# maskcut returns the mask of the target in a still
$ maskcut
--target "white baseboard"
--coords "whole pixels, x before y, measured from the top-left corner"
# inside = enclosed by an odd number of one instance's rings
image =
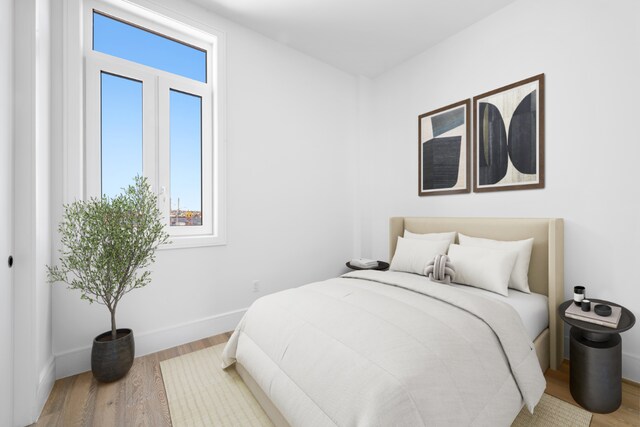
[[[635,382],[640,383],[640,356],[622,352],[622,377]]]
[[[34,422],[36,422],[42,412],[56,379],[55,372],[55,357],[52,355],[47,362],[45,368],[44,366],[39,375],[39,379],[37,393],[36,408],[34,408],[34,416],[35,414]]]
[[[636,382],[640,382],[640,356],[628,353],[622,352],[622,377],[630,380]],[[564,356],[565,359],[570,359],[570,338],[565,335],[564,340],[564,349],[565,347]]]
[[[167,328],[135,334],[135,341],[136,357],[138,357],[222,333],[234,330],[248,308],[236,310],[185,323]],[[55,378],[58,379],[84,372],[90,371],[91,345],[75,349],[55,355]]]

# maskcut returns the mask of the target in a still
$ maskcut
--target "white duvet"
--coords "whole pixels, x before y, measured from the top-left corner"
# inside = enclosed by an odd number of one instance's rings
[[[517,313],[503,302],[461,291],[450,286],[434,283],[422,276],[397,272],[359,271],[336,278],[273,294],[259,299],[250,308],[234,332],[223,353],[224,367],[240,362],[292,426],[509,426],[525,403],[531,412],[544,392],[545,382],[532,344]]]

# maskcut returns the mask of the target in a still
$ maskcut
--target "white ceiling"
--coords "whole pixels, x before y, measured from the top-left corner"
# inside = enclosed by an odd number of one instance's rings
[[[353,74],[374,77],[434,45],[516,0],[191,0],[224,17]]]

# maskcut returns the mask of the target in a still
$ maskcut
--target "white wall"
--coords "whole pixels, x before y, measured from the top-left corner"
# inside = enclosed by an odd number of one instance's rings
[[[53,385],[54,375],[51,323],[51,292],[46,280],[45,265],[51,262],[50,163],[50,51],[49,0],[22,0],[15,2],[14,63],[14,171],[15,265],[14,288],[15,354],[14,363],[15,377],[21,379],[14,382],[14,424],[19,425],[31,424],[39,414]]]
[[[565,217],[565,293],[568,299],[573,285],[585,285],[589,296],[619,302],[640,316],[640,289],[636,275],[640,236],[640,193],[637,175],[640,146],[638,142],[638,98],[640,94],[640,26],[640,3],[632,0],[609,2],[593,0],[523,0],[512,4],[376,79],[371,90],[375,99],[375,112],[369,125],[375,130],[368,152],[373,169],[367,184],[375,188],[376,196],[364,209],[371,214],[371,227],[363,235],[371,233],[370,254],[381,259],[387,259],[388,221],[389,216],[454,216]],[[417,115],[542,72],[546,75],[546,189],[536,190],[424,197],[417,197]],[[623,377],[640,381],[640,326],[623,334]]]
[[[52,292],[47,280],[47,273],[45,265],[52,263],[51,187],[51,57],[50,0],[37,0],[36,29],[36,53],[37,57],[35,77],[36,91],[36,123],[35,128],[36,150],[34,169],[36,210],[35,215],[36,239],[34,243],[36,259],[35,267],[36,321],[36,363],[39,369],[38,374],[39,389],[37,393],[40,405],[44,404],[53,384],[54,374],[54,359],[52,349]]]
[[[227,32],[227,246],[159,251],[151,285],[131,293],[119,304],[118,327],[129,327],[135,330],[137,355],[143,354],[233,329],[245,308],[259,296],[302,284],[331,277],[345,271],[344,262],[353,255],[355,208],[353,198],[355,173],[351,167],[356,147],[357,84],[354,77],[264,37],[219,18],[187,2],[163,0],[157,2],[188,17]],[[62,377],[89,369],[89,348],[94,337],[109,328],[108,311],[103,307],[81,301],[77,292],[56,285],[53,294],[54,347],[57,376]],[[54,159],[54,206],[59,219],[62,179],[62,161]],[[61,129],[56,127],[54,152],[61,146]],[[252,280],[260,280],[261,292],[253,293]]]
[[[0,352],[0,425],[11,425],[13,421],[13,350],[13,270],[9,269],[5,261],[13,251],[13,211],[5,207],[12,204],[13,194],[13,47],[13,2],[0,2],[0,58],[4,58],[0,63],[0,93],[4,94],[0,98],[0,204],[1,208],[0,213],[0,338],[3,342]]]

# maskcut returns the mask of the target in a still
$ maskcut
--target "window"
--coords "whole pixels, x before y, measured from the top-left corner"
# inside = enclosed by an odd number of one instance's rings
[[[162,35],[103,14],[94,9],[92,18],[93,24],[93,50],[128,60],[151,67],[169,72],[202,82],[206,82],[206,59],[207,51],[169,38]]]
[[[224,243],[221,234],[221,143],[220,120],[214,113],[219,102],[217,91],[217,37],[161,16],[150,18],[147,10],[141,15],[130,5],[122,9],[113,7],[113,2],[90,2],[86,3],[85,18],[85,56],[86,190],[87,196],[115,196],[139,174],[146,176],[159,197],[159,207],[163,213],[167,229],[172,236],[172,247],[195,246]]]
[[[142,173],[142,82],[132,79],[112,74],[101,72],[100,77],[101,123],[101,179],[102,193],[112,197],[119,193],[120,189],[130,184],[132,177]]]
[[[170,134],[169,138],[170,152],[171,226],[193,226],[202,224],[202,184],[201,162],[202,142],[202,98],[196,95],[171,89],[169,98],[170,110]]]

